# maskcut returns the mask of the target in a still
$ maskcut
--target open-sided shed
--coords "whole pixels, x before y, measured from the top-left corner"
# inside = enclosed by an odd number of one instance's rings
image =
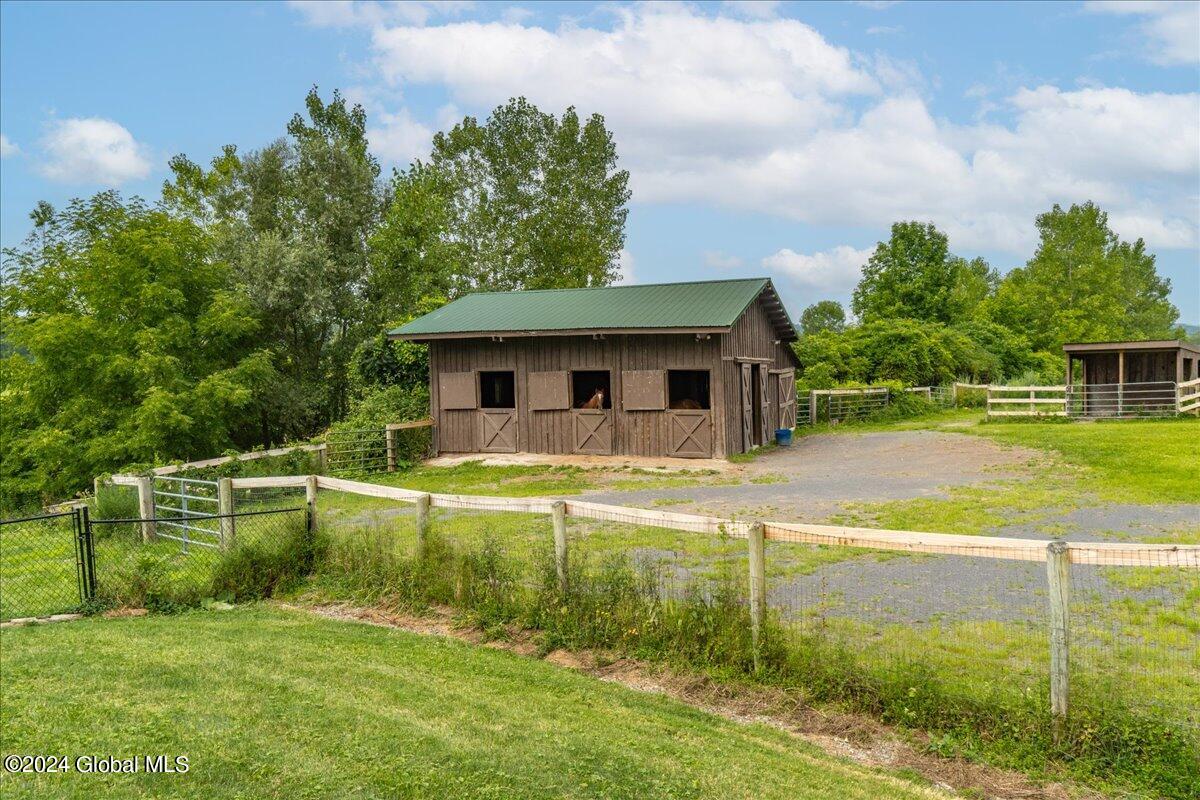
[[[431,403],[439,452],[509,452],[605,454],[705,458],[744,452],[771,440],[775,429],[795,427],[795,356],[789,345],[798,335],[769,278],[701,282],[470,294],[389,333],[392,338],[429,343]]]
[[[1140,416],[1159,413],[1175,413],[1178,409],[1178,387],[1197,378],[1200,371],[1200,347],[1178,340],[1141,341],[1071,343],[1064,345],[1066,368],[1066,384],[1071,401],[1068,405],[1068,414],[1087,416]]]

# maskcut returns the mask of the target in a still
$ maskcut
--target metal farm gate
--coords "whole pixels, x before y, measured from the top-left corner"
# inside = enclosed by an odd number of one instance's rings
[[[154,481],[154,514],[159,537],[181,541],[185,554],[192,545],[219,549],[222,535],[217,517],[220,512],[217,481],[171,476],[155,476]]]

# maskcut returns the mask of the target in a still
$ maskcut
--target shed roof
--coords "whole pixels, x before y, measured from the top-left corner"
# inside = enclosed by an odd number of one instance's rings
[[[1133,341],[1107,342],[1072,343],[1064,344],[1063,348],[1064,352],[1072,354],[1149,350],[1174,350],[1181,349],[1194,353],[1200,353],[1200,347],[1181,340],[1137,340]]]
[[[389,336],[406,339],[458,338],[472,336],[553,334],[558,335],[598,332],[727,332],[759,295],[782,341],[796,340],[797,333],[769,278],[755,278],[712,281],[469,294],[389,332]]]

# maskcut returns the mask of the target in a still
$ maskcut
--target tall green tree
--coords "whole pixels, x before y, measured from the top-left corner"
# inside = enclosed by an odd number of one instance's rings
[[[966,260],[950,253],[948,237],[931,223],[898,222],[893,224],[889,241],[879,243],[862,271],[862,277],[853,294],[852,307],[856,315],[865,322],[882,319],[904,318],[947,324],[963,321],[973,315],[980,304],[993,290],[999,278],[983,259]]]
[[[180,154],[170,162],[174,179],[163,186],[164,203],[213,231],[215,254],[232,267],[231,282],[248,297],[261,322],[260,341],[271,350],[281,382],[259,410],[259,439],[264,443],[309,434],[344,414],[348,406],[347,368],[355,346],[376,330],[369,322],[366,294],[370,269],[369,243],[382,209],[378,164],[368,151],[365,114],[360,106],[349,106],[336,90],[327,104],[314,87],[305,99],[306,115],[296,114],[287,127],[288,137],[245,155],[228,145],[206,170]]]
[[[1037,218],[1039,245],[1033,257],[1022,267],[1008,273],[988,307],[994,320],[1027,337],[1036,350],[1052,350],[1069,341],[1091,341],[1165,338],[1177,335],[1178,310],[1169,301],[1170,281],[1157,275],[1154,255],[1147,252],[1143,241],[1123,242],[1108,226],[1107,215],[1091,202],[1065,209],[1057,205]]]
[[[805,308],[801,315],[800,324],[802,332],[806,335],[827,331],[840,333],[846,329],[846,317],[844,309],[839,302],[831,300],[822,300]]]
[[[34,231],[22,246],[5,251],[2,326],[9,349],[2,361],[4,414],[0,415],[0,504],[11,509],[32,501],[59,500],[90,484],[92,476],[128,465],[208,456],[230,447],[253,444],[243,437],[256,402],[269,395],[277,379],[271,357],[259,347],[260,319],[244,294],[230,289],[229,266],[214,256],[212,237],[194,222],[107,191],[86,200],[74,200],[61,213],[42,203],[34,213]]]
[[[496,108],[483,124],[469,116],[448,132],[435,135],[430,159],[399,175],[393,186],[392,208],[418,208],[437,233],[438,247],[426,240],[419,252],[427,261],[444,269],[438,279],[454,294],[473,289],[510,290],[604,285],[616,278],[629,197],[628,172],[617,169],[617,148],[600,114],[582,122],[572,107],[558,117],[541,111],[522,97]],[[394,234],[403,241],[422,240],[398,221],[412,221],[410,216],[388,212],[388,223],[373,242],[381,252],[390,248],[385,240]],[[428,193],[440,192],[445,206],[438,207]],[[414,262],[413,251],[390,247]]]

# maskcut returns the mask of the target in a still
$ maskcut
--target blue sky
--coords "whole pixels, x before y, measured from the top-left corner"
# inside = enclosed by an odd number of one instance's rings
[[[73,4],[4,2],[0,7],[0,241],[11,247],[29,231],[28,212],[40,198],[56,204],[112,186],[154,199],[176,152],[206,162],[227,142],[252,150],[281,135],[309,87],[339,88],[367,108],[373,149],[388,168],[427,153],[430,135],[468,114],[481,115],[511,96],[523,93],[544,109],[603,113],[613,130],[634,192],[622,269],[638,283],[770,273],[795,314],[819,298],[847,299],[860,265],[894,219],[932,220],[949,233],[955,253],[984,256],[1002,271],[1024,262],[1035,248],[1034,216],[1054,204],[1096,200],[1121,236],[1146,238],[1186,322],[1200,321],[1200,5],[1177,3],[702,3],[692,4],[372,3]]]

